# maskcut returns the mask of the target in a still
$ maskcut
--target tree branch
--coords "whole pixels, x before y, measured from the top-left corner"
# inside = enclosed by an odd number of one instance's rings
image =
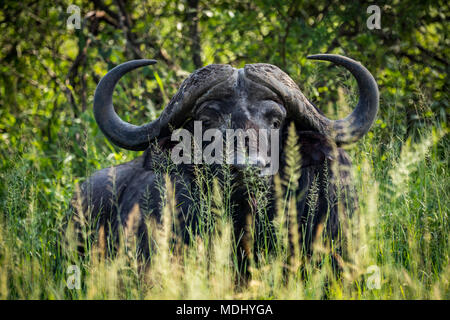
[[[187,0],[186,18],[189,23],[189,35],[191,42],[191,48],[192,58],[195,68],[198,69],[203,66],[201,58],[201,48],[199,32],[198,27],[198,19],[199,21],[198,12],[198,8],[199,0]]]

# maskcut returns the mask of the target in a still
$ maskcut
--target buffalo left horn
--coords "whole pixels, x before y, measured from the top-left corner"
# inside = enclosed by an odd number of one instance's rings
[[[319,54],[306,57],[309,59],[329,61],[342,66],[352,73],[352,75],[356,78],[359,90],[359,100],[353,112],[344,119],[335,120],[331,120],[322,115],[322,120],[328,128],[328,130],[338,145],[348,144],[357,141],[367,133],[375,119],[379,106],[379,94],[377,85],[375,80],[369,71],[360,63],[347,57],[333,54]]]

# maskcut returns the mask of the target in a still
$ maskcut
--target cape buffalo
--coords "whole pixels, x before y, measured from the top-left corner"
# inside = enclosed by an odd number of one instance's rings
[[[236,69],[229,65],[212,64],[197,70],[188,77],[157,119],[141,126],[132,125],[119,118],[114,109],[112,99],[114,88],[121,77],[131,70],[157,62],[153,60],[135,60],[124,63],[109,71],[98,84],[94,99],[94,114],[99,127],[107,138],[117,146],[130,150],[144,150],[145,152],[135,160],[96,172],[82,184],[73,201],[77,216],[81,215],[99,230],[99,225],[107,226],[105,233],[117,239],[119,229],[127,224],[131,212],[138,209],[139,215],[137,232],[140,239],[138,247],[141,254],[147,258],[151,252],[145,220],[149,214],[161,222],[161,189],[157,185],[158,176],[154,166],[163,164],[159,153],[151,145],[154,140],[162,150],[171,150],[175,145],[171,138],[174,130],[182,128],[194,134],[194,121],[202,121],[202,132],[215,127],[224,134],[227,129],[278,130],[280,169],[285,167],[285,141],[289,125],[294,122],[300,148],[299,171],[296,192],[296,208],[301,244],[307,254],[311,252],[313,240],[322,232],[331,240],[338,241],[340,224],[343,216],[339,214],[339,208],[346,208],[351,211],[356,202],[348,168],[351,163],[347,154],[341,147],[356,141],[368,132],[377,114],[379,101],[378,85],[368,70],[358,62],[346,57],[330,54],[320,54],[307,57],[311,59],[330,61],[347,69],[356,78],[359,90],[359,101],[351,114],[341,120],[330,120],[304,96],[294,81],[285,73],[274,65],[260,63],[247,65],[241,69]],[[170,174],[175,186],[179,231],[187,242],[196,232],[199,213],[192,209],[198,199],[188,195],[187,190],[194,178],[193,165],[183,163],[178,165],[178,175]],[[231,198],[233,203],[232,221],[241,263],[252,249],[245,243],[246,217],[254,211],[254,205],[240,184],[241,172],[247,166],[233,162],[232,167],[235,188]],[[272,220],[274,216],[273,196],[267,203],[268,219]],[[257,160],[252,167],[267,167],[267,162]],[[308,201],[313,193],[316,198],[315,202]],[[331,170],[335,166],[338,170]]]

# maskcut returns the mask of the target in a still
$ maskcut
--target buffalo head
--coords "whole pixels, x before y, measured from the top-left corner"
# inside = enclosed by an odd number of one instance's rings
[[[212,128],[255,129],[265,129],[280,128],[289,120],[295,121],[296,127],[306,131],[317,132],[333,140],[339,146],[357,141],[369,130],[377,113],[379,96],[376,82],[368,70],[359,63],[343,56],[328,54],[308,56],[309,59],[326,60],[342,66],[350,71],[356,79],[359,87],[359,101],[353,112],[344,119],[330,120],[305,97],[292,79],[276,66],[268,64],[250,64],[241,69],[236,69],[228,65],[209,65],[196,71],[184,81],[179,90],[157,119],[141,126],[132,125],[120,119],[114,109],[112,101],[113,90],[119,79],[128,72],[136,68],[157,63],[153,60],[135,60],[124,63],[111,70],[100,82],[95,92],[94,105],[94,114],[100,128],[108,139],[119,147],[131,150],[145,150],[153,139],[169,135],[170,129],[183,127],[189,119],[202,121],[204,129]]]

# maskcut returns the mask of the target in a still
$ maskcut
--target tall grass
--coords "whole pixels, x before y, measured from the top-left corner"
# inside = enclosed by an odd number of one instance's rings
[[[151,220],[147,221],[155,251],[148,266],[144,268],[135,253],[135,222],[139,217],[139,209],[131,214],[127,229],[122,231],[117,256],[104,258],[109,239],[103,239],[102,228],[94,238],[86,238],[88,251],[85,257],[78,256],[74,238],[70,238],[71,232],[64,232],[67,224],[67,207],[77,178],[63,146],[56,157],[67,160],[55,164],[55,176],[44,177],[35,161],[33,145],[19,154],[10,155],[7,168],[1,172],[1,183],[4,187],[0,205],[0,299],[323,299],[450,299],[449,282],[449,206],[448,138],[445,129],[436,129],[422,132],[420,139],[403,141],[395,138],[390,146],[380,145],[372,134],[348,152],[353,160],[353,174],[359,201],[359,213],[349,218],[345,231],[349,256],[341,262],[343,270],[340,274],[333,271],[328,248],[317,246],[311,259],[302,259],[302,248],[294,247],[293,254],[289,249],[289,238],[297,239],[294,199],[291,194],[299,173],[299,155],[295,137],[291,135],[287,142],[289,151],[286,172],[274,178],[277,214],[273,222],[276,235],[275,251],[268,251],[263,243],[257,260],[250,256],[251,281],[240,283],[233,237],[230,199],[232,186],[223,181],[207,178],[207,174],[198,171],[195,182],[201,189],[200,200],[195,209],[201,216],[202,234],[193,238],[189,245],[181,245],[172,232],[177,210],[174,198],[173,182],[163,173],[160,186],[165,189],[163,217],[161,225]],[[86,175],[95,169],[129,159],[113,152],[107,157],[97,151],[92,141],[86,140]],[[260,204],[267,200],[267,188],[249,173],[248,186]],[[80,269],[81,289],[68,289],[67,284],[70,275],[67,271],[72,264]],[[264,206],[260,205],[257,214],[264,218]],[[250,235],[254,223],[249,221]]]

